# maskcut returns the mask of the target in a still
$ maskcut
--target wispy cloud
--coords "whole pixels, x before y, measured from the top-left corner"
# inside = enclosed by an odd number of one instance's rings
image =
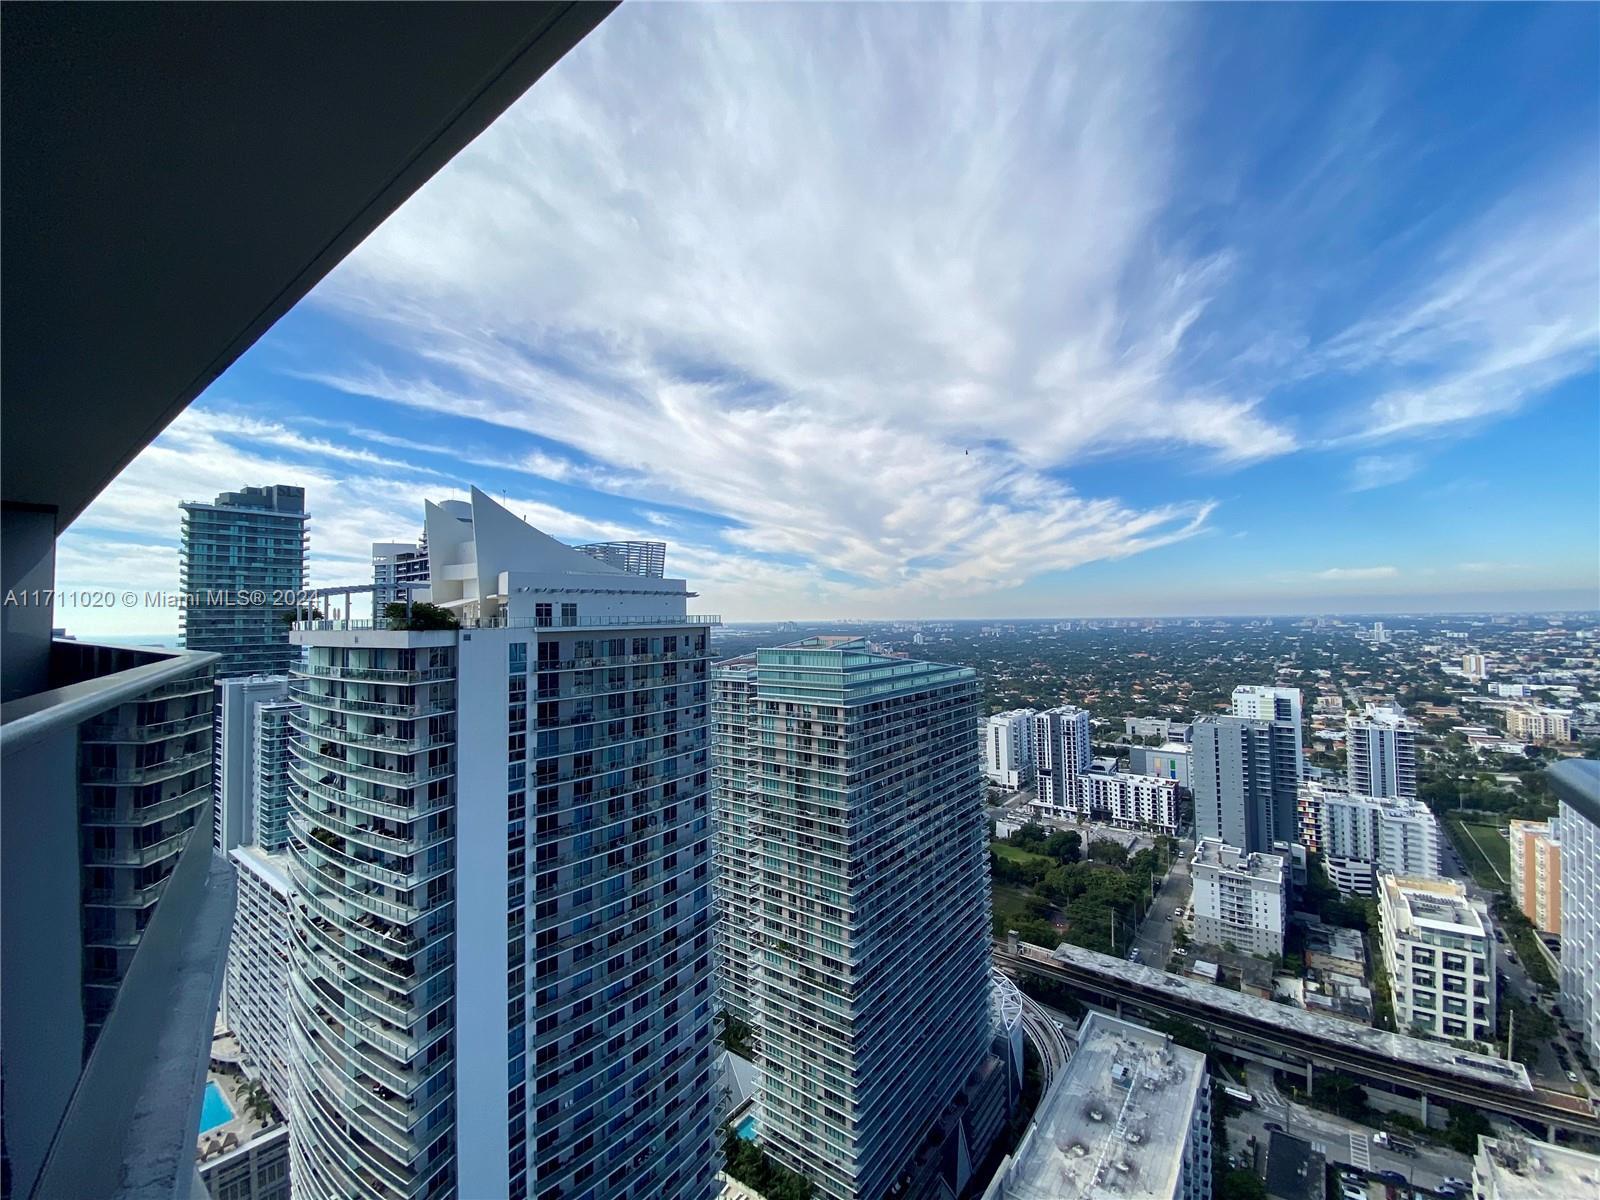
[[[1351,464],[1348,488],[1352,491],[1363,491],[1385,487],[1400,483],[1414,476],[1421,467],[1416,456],[1407,454],[1361,456]]]
[[[1359,567],[1334,567],[1315,572],[1313,578],[1326,581],[1365,581],[1394,578],[1400,575],[1399,569],[1391,565]]]

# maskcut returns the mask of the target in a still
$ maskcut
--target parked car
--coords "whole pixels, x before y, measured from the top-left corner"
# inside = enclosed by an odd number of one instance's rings
[[[1188,951],[1182,947],[1174,949],[1173,954],[1179,957],[1188,957]]]
[[[1458,1189],[1468,1187],[1467,1181],[1459,1177],[1447,1176],[1442,1179],[1441,1189],[1446,1188]]]
[[[1370,1200],[1365,1191],[1366,1190],[1346,1184],[1341,1190],[1341,1196],[1342,1200]]]
[[[1569,1082],[1576,1084],[1579,1082],[1579,1076],[1574,1072],[1570,1070],[1564,1072]]]
[[[1403,1186],[1406,1182],[1405,1176],[1400,1172],[1393,1170],[1385,1170],[1376,1173],[1376,1177],[1384,1182]]]

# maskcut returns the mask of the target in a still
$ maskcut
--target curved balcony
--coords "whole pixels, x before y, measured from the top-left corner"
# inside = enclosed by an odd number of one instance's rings
[[[366,814],[399,821],[410,821],[431,813],[448,808],[453,804],[453,798],[447,796],[429,800],[426,796],[415,796],[415,803],[403,804],[368,795],[358,790],[341,790],[311,777],[298,762],[291,759],[287,765],[290,779],[307,793]]]
[[[300,887],[319,887],[346,904],[378,917],[408,926],[453,904],[452,898],[438,901],[425,908],[391,901],[378,894],[352,885],[340,867],[312,862],[301,854],[305,847],[291,844],[290,873]]]
[[[294,674],[299,677],[367,682],[406,686],[449,681],[455,678],[455,667],[442,667],[411,669],[358,667],[310,663],[295,669]]]
[[[410,957],[422,949],[425,941],[415,934],[396,932],[376,918],[366,914],[357,917],[341,911],[313,891],[300,892],[300,899],[308,908],[375,951],[385,954]]]
[[[138,725],[85,725],[79,739],[85,743],[147,743],[196,732],[205,732],[212,728],[213,714],[209,711],[163,722]]]
[[[370,984],[332,972],[320,956],[320,951],[312,949],[308,943],[299,946],[301,971],[308,979],[325,981],[331,989],[378,1017],[394,1025],[409,1028],[426,1015],[421,1006],[416,1004],[400,1005],[387,998],[393,991],[385,988],[381,993]]]
[[[311,808],[297,796],[292,793],[289,797],[289,809],[321,828],[365,848],[393,856],[411,858],[432,846],[453,840],[454,832],[449,828],[428,832],[423,829],[410,836],[404,836],[351,823],[328,811]]]
[[[308,948],[322,949],[343,964],[384,986],[403,992],[414,985],[418,979],[414,966],[406,958],[375,951],[353,950],[343,944],[339,925],[314,915],[295,922],[292,929],[305,931],[304,941]]]
[[[423,762],[408,771],[391,770],[328,755],[303,742],[296,742],[292,751],[294,758],[312,768],[401,790],[409,790],[455,773],[451,763],[431,766]]]
[[[177,831],[158,841],[145,846],[87,847],[85,854],[87,861],[94,864],[121,867],[144,867],[178,854],[186,844],[188,836],[193,831],[191,827]]]
[[[322,1095],[338,1095],[348,1089],[326,1087],[325,1072],[316,1072],[321,1087],[300,1087],[299,1102],[294,1107],[311,1128],[304,1131],[307,1151],[322,1160],[321,1165],[344,1177],[337,1181],[341,1189],[332,1194],[339,1197],[360,1196],[383,1200],[411,1195],[412,1175],[390,1156],[379,1157],[368,1152],[363,1142],[377,1144],[365,1125],[352,1122],[345,1113],[327,1111]],[[303,1186],[297,1181],[297,1192]]]
[[[83,808],[82,813],[82,824],[93,826],[141,827],[153,824],[202,805],[211,797],[211,787],[209,783],[153,804],[139,807],[123,802],[112,808]]]
[[[433,734],[425,731],[410,738],[401,738],[352,730],[339,725],[311,722],[302,717],[290,716],[289,725],[310,742],[334,742],[344,745],[404,755],[415,755],[436,747],[454,744],[454,734]]]
[[[315,1111],[322,1125],[336,1129],[341,1143],[350,1138],[350,1130],[374,1143],[394,1160],[410,1164],[425,1147],[411,1134],[410,1129],[424,1127],[415,1114],[396,1132],[396,1123],[388,1112],[367,1101],[374,1093],[370,1090],[364,1092],[351,1084],[329,1084],[327,1078],[332,1071],[324,1067],[315,1077],[319,1086],[314,1089]],[[309,1103],[303,1099],[299,1111],[306,1111]],[[336,1102],[337,1108],[329,1107]]]
[[[453,701],[421,701],[413,703],[392,703],[344,697],[316,691],[306,687],[296,687],[291,684],[289,691],[292,698],[306,705],[322,710],[354,715],[386,717],[395,719],[414,720],[454,712],[455,708]]]
[[[85,767],[81,778],[85,783],[138,785],[164,781],[201,768],[209,764],[212,759],[212,749],[208,748],[152,764],[110,768]]]
[[[384,867],[376,863],[349,855],[312,836],[311,828],[303,818],[292,812],[288,816],[289,829],[299,837],[307,853],[325,860],[332,866],[379,884],[402,891],[411,891],[431,878],[448,870],[448,863],[430,867],[423,865],[415,866],[408,872]]]

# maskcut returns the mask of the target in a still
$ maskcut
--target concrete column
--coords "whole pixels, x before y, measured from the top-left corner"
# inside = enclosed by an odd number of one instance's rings
[[[1314,1091],[1314,1064],[1309,1059],[1305,1064],[1305,1086],[1308,1096]]]
[[[1420,1119],[1423,1127],[1428,1128],[1430,1116],[1429,1096],[1424,1092],[1419,1095]]]

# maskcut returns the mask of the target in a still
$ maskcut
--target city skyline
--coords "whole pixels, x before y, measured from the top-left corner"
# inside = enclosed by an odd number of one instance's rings
[[[674,570],[698,580],[708,608],[729,618],[1176,615],[1592,608],[1600,591],[1592,455],[1551,452],[1599,441],[1594,126],[1593,9],[1278,10],[1188,9],[633,9],[624,7],[359,249],[132,464],[61,540],[60,588],[176,589],[177,504],[247,482],[306,486],[315,584],[364,578],[370,541],[416,536],[413,497],[475,480],[537,525],[571,541],[670,536]],[[57,623],[85,633],[166,634],[176,613],[62,607]],[[899,63],[921,63],[913,90]]]

